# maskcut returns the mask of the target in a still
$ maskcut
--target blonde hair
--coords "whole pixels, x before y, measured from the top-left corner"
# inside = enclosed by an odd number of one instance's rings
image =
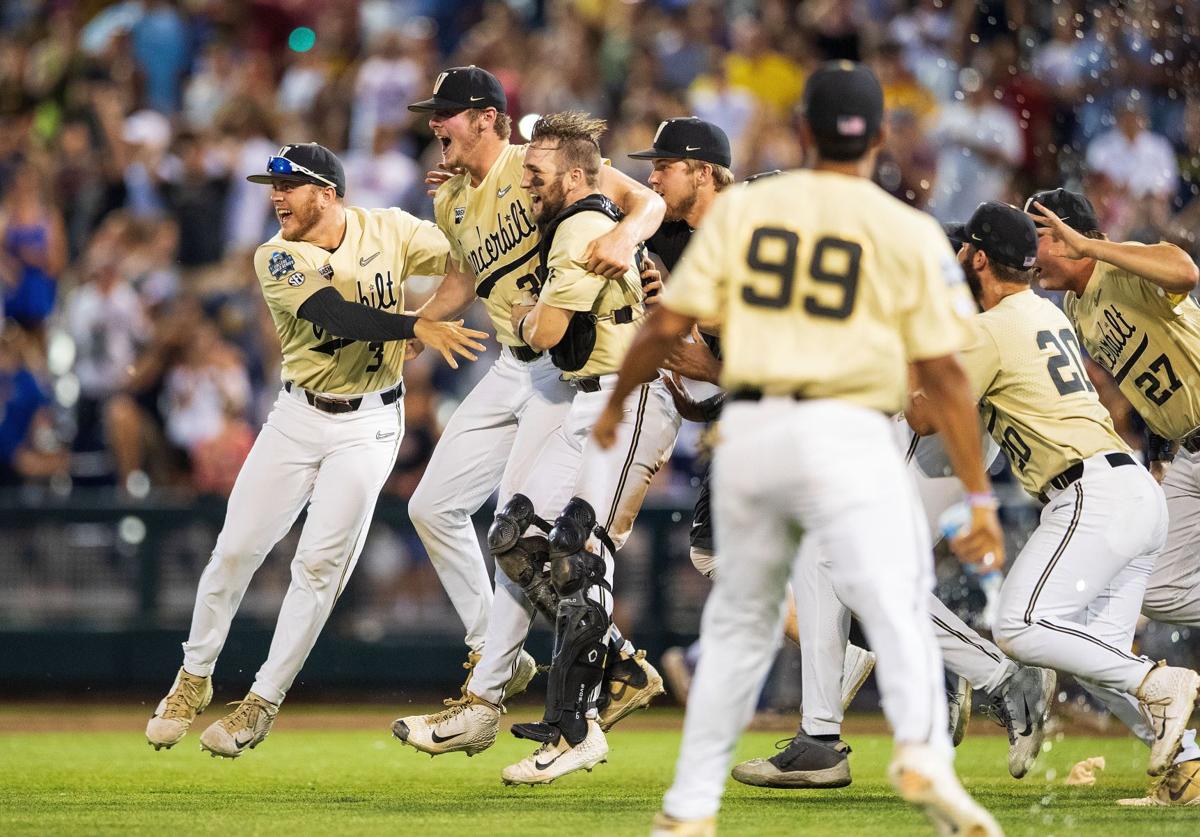
[[[687,166],[689,173],[693,174],[705,165],[711,166],[712,170],[712,175],[715,191],[720,192],[734,182],[734,174],[729,168],[717,164],[691,158],[686,158],[684,161]]]
[[[588,185],[594,185],[602,162],[598,139],[607,129],[606,121],[578,111],[568,111],[542,116],[536,122],[532,131],[531,144],[544,140],[553,140],[557,142],[557,151],[562,157],[567,169],[578,168],[583,169]]]

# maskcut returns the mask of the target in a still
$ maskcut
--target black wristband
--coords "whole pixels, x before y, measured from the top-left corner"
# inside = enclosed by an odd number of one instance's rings
[[[528,344],[523,334],[523,330],[526,320],[530,313],[526,313],[517,323],[516,331],[516,335],[523,344],[528,345]]]

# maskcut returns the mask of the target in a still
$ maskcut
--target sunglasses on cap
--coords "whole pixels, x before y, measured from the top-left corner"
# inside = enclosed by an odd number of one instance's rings
[[[326,177],[316,173],[309,169],[283,156],[273,156],[268,159],[267,169],[268,173],[287,177],[303,176],[310,177],[332,188],[337,188],[336,184]]]

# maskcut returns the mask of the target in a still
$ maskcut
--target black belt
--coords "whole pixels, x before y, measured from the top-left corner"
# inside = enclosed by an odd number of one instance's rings
[[[1200,428],[1193,431],[1185,437],[1179,443],[1180,447],[1192,454],[1200,452]]]
[[[757,388],[742,388],[733,391],[729,396],[729,400],[738,401],[751,401],[756,402],[761,400],[766,397],[774,397],[789,398],[796,401],[806,400],[806,396],[802,392],[783,393],[778,395],[766,393],[762,390]]]
[[[363,402],[364,396],[357,396],[346,398],[329,397],[320,395],[307,390],[301,389],[310,405],[321,411],[332,414],[342,414],[356,411]],[[386,406],[394,403],[404,396],[404,384],[402,380],[394,387],[378,394],[383,405]],[[290,393],[293,388],[292,382],[285,382],[285,390]]]
[[[1084,462],[1080,461],[1067,468],[1048,482],[1046,487],[1060,490],[1064,490],[1083,476],[1085,466]],[[1137,464],[1131,455],[1125,453],[1105,453],[1105,457],[1111,468]]]
[[[518,360],[527,363],[531,362],[541,357],[543,353],[535,350],[527,346],[519,346],[513,345],[504,347]]]
[[[591,393],[600,391],[601,387],[599,376],[589,376],[585,377],[573,379],[569,382],[582,392]]]

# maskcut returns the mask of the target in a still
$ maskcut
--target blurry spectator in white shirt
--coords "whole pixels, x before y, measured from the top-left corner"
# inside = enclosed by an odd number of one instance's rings
[[[1117,123],[1116,127],[1096,137],[1087,147],[1086,160],[1089,169],[1103,175],[1126,190],[1133,199],[1150,199],[1153,204],[1162,204],[1164,209],[1174,195],[1178,185],[1179,173],[1175,153],[1169,141],[1164,137],[1150,131],[1144,105],[1140,97],[1132,96],[1125,100],[1116,115]]]
[[[989,200],[1004,200],[1010,191],[1013,172],[1022,161],[1024,146],[1019,122],[1015,115],[995,98],[993,85],[984,82],[978,70],[967,68],[960,73],[964,99],[942,106],[929,137],[938,148],[937,179],[929,207],[941,222],[952,222],[970,216],[979,203]]]

